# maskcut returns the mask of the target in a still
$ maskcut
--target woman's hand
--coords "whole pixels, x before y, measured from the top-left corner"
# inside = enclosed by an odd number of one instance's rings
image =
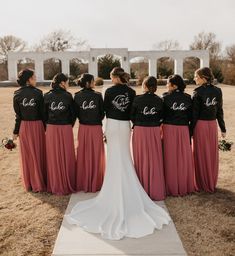
[[[106,143],[107,143],[107,139],[105,134],[103,134],[103,142]]]
[[[221,137],[224,138],[226,137],[226,132],[221,132]]]
[[[17,134],[13,134],[13,142],[15,139],[16,141],[19,135]]]

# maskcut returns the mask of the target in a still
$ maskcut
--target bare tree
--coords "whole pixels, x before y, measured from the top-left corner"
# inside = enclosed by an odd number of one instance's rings
[[[34,50],[43,52],[48,51],[54,51],[52,52],[59,51],[64,51],[73,49],[76,50],[80,50],[84,48],[88,47],[86,40],[83,40],[74,38],[70,31],[68,31],[60,29],[61,30],[56,30],[50,33],[43,38],[39,44],[39,45],[34,46]]]
[[[173,50],[180,50],[181,48],[181,47],[178,41],[174,40],[163,40],[165,41],[161,41],[153,45],[153,49],[158,50],[168,51]]]
[[[190,48],[192,50],[209,50],[211,60],[212,59],[217,58],[219,55],[221,51],[221,43],[218,41],[216,41],[216,36],[214,33],[208,32],[210,33],[200,32],[199,34],[194,37],[194,41],[191,43]]]
[[[216,36],[214,33],[208,32],[210,33],[200,32],[199,34],[194,37],[194,40],[190,46],[191,51],[192,50],[209,50],[210,58],[210,66],[216,79],[220,82],[222,82],[224,78],[222,72],[221,63],[222,65],[221,48],[221,44],[220,42],[216,40]]]
[[[226,48],[226,55],[224,59],[222,67],[224,78],[224,83],[229,84],[235,85],[235,44],[232,45],[227,47]]]
[[[235,44],[232,45],[227,47],[226,46],[226,51],[229,61],[230,61],[235,64]]]
[[[5,61],[7,60],[7,56],[8,52],[12,51],[17,52],[24,50],[26,46],[26,42],[19,38],[12,35],[7,35],[5,36],[0,38],[0,58]]]
[[[165,78],[169,76],[169,75],[173,73],[174,65],[174,63],[172,59],[168,57],[163,57],[157,60],[157,70],[158,78]],[[158,50],[164,51],[179,50],[182,48],[177,40],[163,40],[165,41],[161,41],[153,45],[153,49]]]

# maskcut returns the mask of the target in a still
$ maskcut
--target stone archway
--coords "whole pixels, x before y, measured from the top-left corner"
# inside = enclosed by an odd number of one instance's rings
[[[70,60],[69,65],[69,72],[70,78],[71,76],[74,80],[75,79],[80,75],[84,73],[88,73],[88,61],[83,60],[85,59],[74,58]]]
[[[35,70],[35,61],[33,59],[29,58],[22,58],[24,59],[19,59],[17,62],[17,73],[18,73],[22,70],[26,68],[32,69]]]
[[[162,57],[158,59],[157,60],[157,78],[161,79],[165,79],[169,76],[174,74],[175,66],[175,60],[171,57]]]
[[[62,72],[62,64],[60,59],[56,58],[50,58],[45,60],[44,60],[43,64],[44,76],[44,80],[52,80],[55,74]]]
[[[106,55],[101,55],[97,56],[97,63],[98,73],[98,77],[100,77],[104,79],[110,79],[110,73],[114,67],[121,67],[121,56],[119,56],[115,54],[104,54]]]
[[[143,57],[139,56],[141,57],[135,57],[131,59],[130,60],[130,70],[131,78],[136,79],[142,79],[144,77],[149,75],[149,59],[147,57]]]
[[[97,57],[108,54],[112,54],[121,57],[121,65],[126,72],[130,73],[130,64],[129,60],[135,58],[139,56],[145,58],[146,58],[144,70],[147,70],[147,64],[148,66],[148,71],[149,75],[157,76],[157,60],[163,57],[166,57],[174,59],[174,74],[178,74],[183,76],[183,60],[188,57],[195,57],[200,58],[200,67],[209,66],[209,52],[206,50],[194,50],[190,51],[188,50],[166,51],[130,51],[126,48],[92,48],[88,51],[74,52],[9,52],[7,62],[8,77],[9,81],[16,81],[17,77],[17,60],[25,58],[29,58],[35,60],[35,70],[37,77],[40,82],[46,81],[52,78],[55,73],[62,72],[69,75],[70,71],[70,62],[73,58],[89,60],[88,65],[88,72],[92,74],[97,78],[98,72],[98,64]],[[50,59],[54,60],[55,64],[54,71],[49,72],[48,63]]]
[[[201,63],[200,58],[196,57],[185,57],[183,61],[183,77],[189,81],[191,83],[195,82],[194,81],[194,72],[199,68]]]

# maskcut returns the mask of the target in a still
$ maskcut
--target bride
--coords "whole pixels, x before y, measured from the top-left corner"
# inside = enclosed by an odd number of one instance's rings
[[[130,148],[130,138],[131,134],[130,119],[130,111],[131,105],[135,96],[135,91],[126,85],[129,78],[129,74],[125,73],[122,68],[114,68],[111,73],[111,78],[114,85],[106,90],[105,94],[104,103],[107,121],[105,130],[107,142],[107,163],[105,176],[102,188],[98,195],[94,198],[77,203],[69,214],[65,216],[68,223],[78,225],[88,232],[96,233],[100,233],[104,239],[118,240],[124,237],[139,238],[153,233],[155,229],[162,229],[163,224],[167,224],[171,221],[167,212],[153,202],[148,196],[142,187],[136,174],[131,157]]]

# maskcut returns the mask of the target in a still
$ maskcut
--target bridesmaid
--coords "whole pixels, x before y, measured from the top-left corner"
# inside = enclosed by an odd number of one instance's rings
[[[165,200],[165,184],[163,167],[162,146],[161,142],[160,129],[159,127],[161,123],[162,115],[163,103],[161,98],[155,94],[157,87],[157,79],[151,76],[144,79],[142,87],[145,93],[139,96],[136,96],[132,105],[131,115],[131,119],[134,125],[132,142],[133,148],[134,165],[139,179],[143,187],[152,200]]]
[[[44,105],[45,119],[47,124],[46,133],[46,142],[47,164],[47,180],[48,178],[47,188],[48,192],[59,195],[66,195],[75,192],[75,154],[73,134],[72,128],[75,122],[76,118],[74,107],[74,103],[72,95],[67,90],[68,86],[68,78],[63,73],[59,73],[55,75],[51,84],[52,89],[44,95]]]
[[[190,141],[189,127],[192,117],[192,103],[191,96],[185,93],[184,92],[186,86],[181,76],[177,75],[172,75],[167,80],[168,93],[164,93],[163,98],[163,108],[164,112],[163,121],[163,138],[164,166],[167,195],[176,196],[183,196],[194,191],[195,191],[195,176],[192,151]]]
[[[104,117],[104,112],[103,99],[101,93],[95,91],[94,89],[95,85],[94,80],[94,76],[90,74],[84,73],[78,81],[78,85],[84,89],[76,93],[74,98],[77,115],[79,122],[78,139],[77,158],[76,171],[77,175],[76,182],[77,190],[80,191],[82,190],[86,192],[95,192],[100,190],[102,185],[103,181],[105,166],[105,158],[102,125],[102,121]]]
[[[15,139],[19,136],[21,159],[21,174],[24,186],[26,191],[41,192],[46,190],[46,165],[45,142],[45,132],[43,122],[43,96],[42,91],[36,88],[36,79],[35,72],[30,69],[24,69],[19,73],[17,82],[21,88],[15,91],[14,94],[13,105],[16,116],[15,123],[15,127],[13,133],[13,139]]]
[[[217,119],[223,139],[226,135],[226,131],[224,119],[222,93],[221,89],[212,84],[214,78],[211,69],[206,67],[200,69],[196,70],[194,79],[197,85],[200,85],[194,90],[193,99],[193,120],[192,127],[194,128],[193,135],[193,148],[195,167],[197,185],[199,189],[208,192],[214,192],[217,184],[219,163],[218,148],[218,132],[216,120]]]

